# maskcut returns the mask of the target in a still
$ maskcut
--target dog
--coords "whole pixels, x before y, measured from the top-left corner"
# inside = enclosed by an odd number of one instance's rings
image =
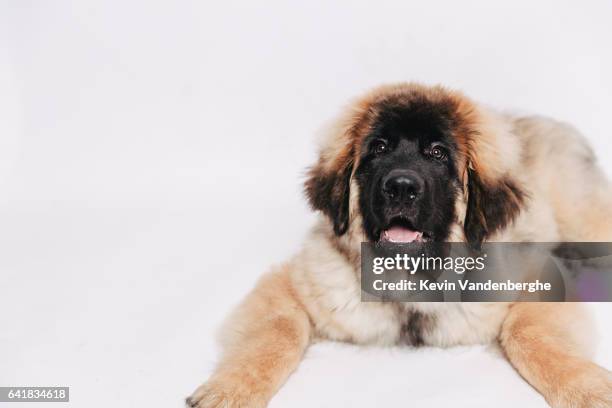
[[[588,360],[593,338],[588,317],[578,303],[444,303],[360,302],[360,242],[404,242],[427,241],[466,242],[476,245],[486,242],[563,242],[612,241],[612,190],[603,172],[596,166],[594,153],[579,133],[570,126],[547,118],[510,116],[486,108],[457,91],[438,86],[406,83],[382,86],[351,102],[325,134],[317,163],[308,172],[304,189],[310,205],[321,214],[297,256],[266,274],[222,328],[223,353],[213,375],[186,400],[190,407],[264,407],[297,366],[311,341],[324,339],[361,344],[427,346],[445,347],[498,342],[509,362],[554,407],[612,407],[612,373]]]

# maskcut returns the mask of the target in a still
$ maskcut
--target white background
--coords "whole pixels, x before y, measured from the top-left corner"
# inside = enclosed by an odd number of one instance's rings
[[[391,1],[215,2],[198,0],[191,2],[115,1],[2,1],[0,13],[0,385],[69,385],[73,407],[176,407],[210,373],[216,354],[213,330],[268,266],[294,253],[313,218],[300,195],[304,170],[315,158],[315,132],[351,97],[379,83],[410,80],[447,84],[496,107],[549,115],[572,122],[588,136],[610,175],[612,153],[610,111],[612,59],[612,4],[608,1]],[[484,347],[450,349],[368,349],[336,344],[321,344],[310,349],[302,365],[273,401],[271,407],[472,406],[544,406],[543,399],[514,372],[497,350]],[[596,361],[612,368],[612,304],[594,307],[604,337]]]

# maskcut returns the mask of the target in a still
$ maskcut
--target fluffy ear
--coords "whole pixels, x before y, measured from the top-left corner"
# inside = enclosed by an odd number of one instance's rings
[[[505,177],[493,182],[485,182],[473,169],[467,168],[467,182],[468,198],[464,229],[466,239],[474,248],[479,248],[483,241],[493,233],[511,223],[518,214],[524,202],[525,194],[515,182],[509,178]]]
[[[347,231],[349,223],[349,200],[350,180],[352,172],[352,162],[348,161],[343,165],[335,169],[326,169],[325,164],[321,158],[317,164],[308,171],[308,177],[305,183],[305,193],[312,208],[321,211],[330,218],[333,224],[335,233],[339,236],[343,234]]]

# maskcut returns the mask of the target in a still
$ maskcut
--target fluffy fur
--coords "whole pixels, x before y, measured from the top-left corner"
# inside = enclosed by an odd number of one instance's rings
[[[486,109],[457,92],[440,87],[428,87],[415,84],[401,84],[381,87],[351,103],[331,128],[321,148],[318,162],[310,169],[305,191],[312,206],[322,214],[300,251],[293,259],[264,277],[226,324],[224,331],[225,351],[212,377],[186,400],[191,407],[264,407],[297,365],[308,344],[316,339],[329,339],[360,344],[453,346],[499,341],[510,363],[553,407],[612,407],[612,380],[610,372],[589,361],[587,341],[592,338],[580,305],[567,303],[360,303],[359,262],[360,242],[374,239],[364,228],[364,214],[358,175],[365,144],[389,109],[421,113],[423,117],[440,122],[452,144],[452,174],[456,180],[454,202],[444,240],[477,243],[485,241],[612,241],[612,189],[596,165],[593,154],[579,133],[571,127],[546,118],[505,116]]]

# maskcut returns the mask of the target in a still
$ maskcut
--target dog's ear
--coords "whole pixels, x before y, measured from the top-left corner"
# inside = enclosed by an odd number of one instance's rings
[[[321,157],[318,163],[309,170],[305,186],[305,192],[310,204],[313,209],[322,211],[325,215],[329,217],[333,224],[335,234],[339,236],[344,234],[347,231],[349,223],[349,208],[350,182],[352,171],[352,160],[346,160],[342,165],[329,168]]]
[[[502,178],[493,182],[485,182],[474,169],[467,168],[467,185],[468,195],[466,215],[464,223],[464,231],[467,242],[475,248],[479,248],[484,240],[493,233],[511,223],[520,211],[526,196],[517,183],[508,177]]]

